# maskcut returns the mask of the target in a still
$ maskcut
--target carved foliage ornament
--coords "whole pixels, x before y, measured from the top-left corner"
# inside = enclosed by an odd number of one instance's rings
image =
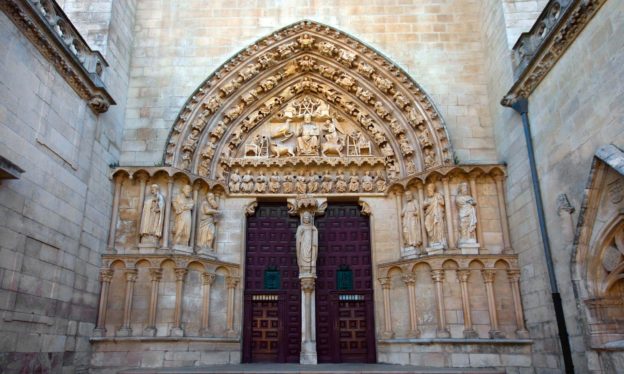
[[[221,165],[222,161],[238,153],[253,129],[259,127],[279,113],[287,122],[290,112],[284,112],[294,100],[306,91],[323,100],[326,119],[332,121],[331,109],[349,117],[379,147],[388,141],[388,151],[397,155],[397,159],[386,164],[396,172],[406,175],[439,165],[452,164],[450,145],[444,124],[429,98],[404,72],[375,52],[357,41],[331,28],[309,21],[305,21],[283,29],[244,50],[213,74],[195,93],[183,108],[172,130],[164,159],[165,164],[192,170],[201,170],[206,176],[214,178],[229,171]],[[303,150],[274,147],[270,154],[280,157],[291,157],[322,152],[321,144],[324,140],[328,145],[322,155],[345,156],[347,144],[342,144],[335,138],[309,139],[317,133],[309,132],[299,147]],[[214,146],[214,151],[205,147],[211,141]]]

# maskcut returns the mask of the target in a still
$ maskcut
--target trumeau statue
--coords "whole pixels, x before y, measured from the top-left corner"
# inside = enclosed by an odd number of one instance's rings
[[[200,249],[200,253],[203,251],[214,251],[214,242],[216,235],[216,226],[217,216],[219,213],[218,208],[219,204],[213,193],[207,193],[205,201],[202,202],[201,207],[201,213],[202,215],[199,224],[197,238],[197,245]]]
[[[316,275],[316,263],[318,247],[318,231],[312,221],[312,213],[305,211],[302,216],[302,222],[298,227],[296,233],[296,240],[297,258],[299,267],[300,277],[303,275]]]
[[[164,197],[160,192],[160,187],[156,184],[152,184],[150,187],[150,195],[146,197],[144,202],[140,226],[141,244],[157,244],[162,235],[164,219],[165,203]]]
[[[173,199],[174,219],[173,236],[173,244],[175,245],[188,246],[190,237],[192,220],[191,214],[194,204],[191,194],[192,190],[190,185],[184,185],[181,192]]]
[[[476,203],[475,199],[470,194],[469,186],[467,182],[462,182],[459,186],[456,198],[456,204],[458,209],[459,221],[459,235],[460,233],[459,241],[460,245],[463,243],[476,243],[476,236],[475,234],[477,222],[476,209],[475,210]]]
[[[425,219],[425,225],[430,247],[436,249],[441,249],[446,247],[444,209],[445,203],[444,198],[441,193],[437,192],[435,184],[431,183],[426,186],[427,196],[423,203]]]
[[[401,214],[402,218],[402,223],[403,239],[405,247],[418,247],[422,245],[421,231],[420,227],[419,212],[418,204],[414,198],[411,191],[406,191],[405,194],[406,202]]]

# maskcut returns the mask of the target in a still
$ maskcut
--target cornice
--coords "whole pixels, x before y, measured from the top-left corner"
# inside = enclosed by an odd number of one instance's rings
[[[515,82],[507,94],[501,101],[501,105],[509,107],[520,98],[528,98],[589,22],[606,0],[550,0],[530,31],[522,34],[512,49]]]
[[[97,114],[106,112],[110,106],[116,104],[106,88],[101,78],[103,71],[108,65],[103,56],[97,51],[93,51],[82,38],[77,30],[55,1],[51,0],[1,0],[0,8],[51,64],[81,98],[86,101],[93,112]]]

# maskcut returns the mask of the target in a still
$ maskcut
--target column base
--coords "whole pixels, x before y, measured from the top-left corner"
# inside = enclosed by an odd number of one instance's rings
[[[233,337],[238,337],[238,333],[234,330],[226,330],[225,335],[226,337],[235,338]]]
[[[501,331],[497,330],[490,330],[489,333],[489,337],[492,339],[501,339],[505,338],[505,334]]]
[[[317,364],[316,342],[311,341],[309,342],[302,342],[302,350],[300,354],[300,364]]]
[[[93,331],[93,336],[96,337],[105,337],[107,332],[106,328],[95,328]]]
[[[146,327],[143,332],[143,335],[146,336],[152,337],[156,336],[157,330],[155,327]]]
[[[381,338],[384,339],[390,339],[394,338],[394,332],[390,331],[385,331],[381,333]]]
[[[468,330],[464,330],[463,333],[464,338],[469,339],[477,338],[479,337],[477,332],[475,330],[471,329],[466,329]]]
[[[201,328],[199,331],[199,335],[205,337],[209,336],[211,335],[209,329],[207,328]]]
[[[177,328],[172,328],[170,331],[170,336],[179,337],[183,337],[184,335],[184,331],[182,328],[176,327]]]
[[[450,338],[450,332],[446,329],[438,329],[436,332],[436,337],[441,338]]]
[[[128,337],[132,336],[132,328],[120,328],[116,333],[115,335],[119,337]]]
[[[516,330],[517,337],[523,339],[527,339],[530,337],[529,334],[528,330],[524,329],[520,330]]]
[[[407,335],[408,338],[419,338],[421,334],[421,331],[417,329],[418,330],[410,330]]]

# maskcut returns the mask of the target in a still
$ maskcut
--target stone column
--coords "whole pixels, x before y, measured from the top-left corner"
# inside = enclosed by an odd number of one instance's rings
[[[114,194],[113,205],[109,230],[108,244],[107,248],[108,252],[116,253],[115,246],[116,228],[118,217],[119,204],[121,189],[121,185],[122,177],[118,175],[115,178],[115,189]]]
[[[476,229],[477,239],[481,249],[484,245],[483,230],[481,212],[478,197],[478,193],[476,181],[476,176],[472,175],[470,177],[470,184],[471,194],[474,199],[476,203],[475,207],[477,219]]]
[[[101,288],[97,322],[93,334],[96,337],[102,337],[106,336],[106,327],[105,329],[108,298],[110,283],[112,279],[113,275],[113,270],[109,269],[100,269],[100,280]]]
[[[418,328],[416,301],[415,288],[416,278],[414,274],[410,273],[403,276],[402,278],[407,287],[408,295],[408,301],[410,317],[410,329],[408,332],[408,338],[418,338],[421,332]]]
[[[228,293],[227,301],[226,324],[226,336],[231,337],[236,337],[237,334],[234,328],[234,318],[235,294],[235,290],[237,286],[239,281],[239,277],[227,276],[226,278],[226,282]]]
[[[510,253],[512,251],[511,247],[509,229],[506,210],[505,199],[503,184],[503,176],[498,174],[495,178],[497,193],[499,213],[499,219],[503,236],[504,247],[503,251],[506,253]]]
[[[499,338],[503,338],[505,337],[504,333],[499,330],[498,319],[495,299],[493,287],[493,283],[496,275],[496,269],[482,269],[482,272],[485,284],[488,303],[488,308],[490,319],[490,328],[489,335],[491,339]]]
[[[423,249],[425,249],[429,246],[427,234],[425,226],[424,213],[423,207],[424,197],[424,189],[423,185],[419,185],[418,188],[418,195],[419,211],[419,215],[421,231],[421,236],[423,244]]]
[[[184,280],[187,272],[187,268],[175,268],[176,286],[175,308],[174,311],[174,325],[171,329],[170,336],[176,336],[180,337],[184,336],[184,331],[181,325],[182,310],[183,294]]]
[[[516,333],[518,338],[522,338],[526,339],[529,338],[529,333],[525,326],[522,305],[520,295],[520,288],[519,284],[520,276],[520,270],[514,269],[508,269],[507,272],[509,282],[511,287],[514,304],[514,308],[516,323]]]
[[[402,227],[402,219],[401,215],[402,211],[402,199],[401,195],[399,191],[395,190],[395,203],[397,219],[397,226],[398,238],[400,245],[401,250],[401,254],[403,253],[404,241]]]
[[[443,290],[443,284],[445,273],[445,269],[436,269],[431,272],[433,280],[435,284],[436,293],[436,297],[438,326],[436,336],[440,338],[450,338],[450,333],[447,328],[446,322],[445,309],[444,297]]]
[[[452,212],[451,198],[450,191],[449,182],[449,178],[443,178],[444,196],[445,202],[446,220],[448,232],[448,249],[456,248],[456,244],[454,236],[454,220]]]
[[[468,281],[470,274],[470,269],[460,269],[456,271],[461,288],[461,292],[463,312],[464,322],[464,329],[463,334],[464,338],[478,338],[478,334],[473,328],[471,317],[471,311],[469,294],[468,285]]]
[[[382,287],[383,304],[384,312],[384,327],[383,331],[381,335],[382,339],[390,339],[394,337],[394,333],[392,327],[392,321],[390,300],[391,278],[389,277],[382,277],[378,279]]]
[[[139,192],[138,214],[137,225],[137,229],[140,230],[143,210],[144,206],[145,194],[147,177],[142,173],[138,178],[140,183]],[[140,243],[141,239],[140,231],[137,237],[137,247]]]
[[[137,277],[137,269],[128,269],[125,271],[126,283],[126,289],[124,303],[123,322],[121,328],[117,331],[116,335],[121,337],[125,337],[132,336],[132,330],[130,324],[133,296],[134,285]]]
[[[202,307],[201,322],[200,335],[205,336],[209,335],[209,329],[208,331],[209,321],[210,297],[211,286],[215,278],[215,274],[204,272],[202,275],[203,284],[202,289]]]
[[[173,180],[170,176],[168,180],[167,195],[165,201],[165,217],[163,233],[163,249],[169,249],[170,225],[171,207],[173,196],[172,197],[173,191]]]
[[[300,364],[317,364],[316,340],[315,327],[315,277],[313,276],[300,277],[302,296],[302,329],[301,336],[302,341],[300,357]]]
[[[148,321],[147,326],[144,330],[143,334],[146,336],[155,336],[157,332],[156,326],[155,326],[158,296],[159,283],[162,278],[162,269],[156,268],[149,269],[151,281],[151,288],[150,301],[148,313]]]
[[[192,218],[190,238],[190,247],[193,253],[195,251],[196,229],[197,224],[198,210],[200,209],[197,207],[202,205],[198,200],[198,186],[196,185],[193,190],[193,197],[194,207],[192,213]]]

